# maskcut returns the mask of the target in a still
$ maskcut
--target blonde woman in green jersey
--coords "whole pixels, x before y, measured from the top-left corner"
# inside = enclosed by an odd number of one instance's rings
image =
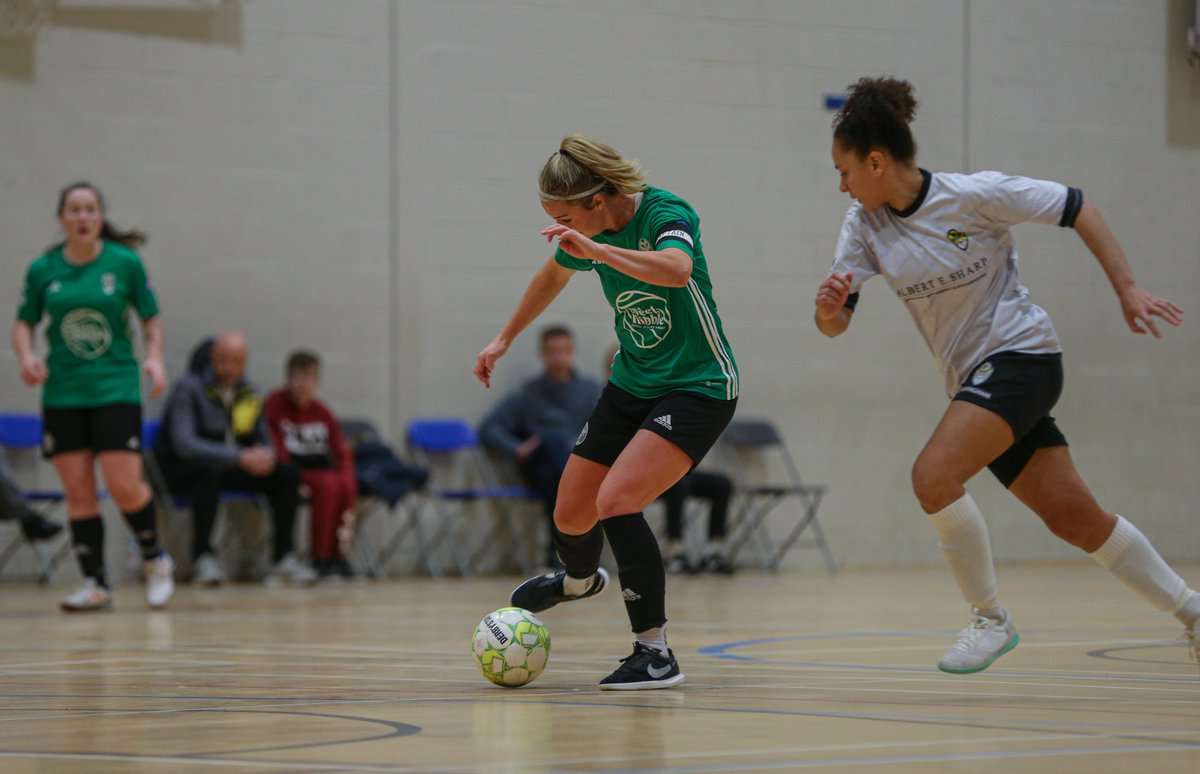
[[[119,230],[105,219],[104,202],[99,190],[89,183],[76,183],[61,191],[57,213],[65,238],[33,262],[27,273],[11,340],[20,362],[22,380],[29,386],[42,385],[43,454],[52,461],[65,492],[75,551],[84,577],[83,585],[60,602],[65,611],[101,610],[112,606],[103,560],[104,530],[99,508],[95,468],[98,462],[109,493],[123,513],[142,549],[147,603],[154,608],[164,607],[174,592],[172,559],[159,547],[153,498],[142,476],[140,373],[127,320],[130,306],[142,318],[146,350],[143,368],[150,380],[152,397],[161,394],[167,383],[162,359],[163,333],[157,303],[140,259],[133,249],[146,241],[142,232]],[[46,317],[47,359],[34,353],[34,329]]]
[[[595,271],[615,315],[615,328],[620,344],[610,380],[581,433],[561,479],[554,516],[555,542],[565,570],[530,579],[512,592],[512,604],[538,613],[559,603],[600,594],[609,578],[598,562],[606,535],[612,549],[635,641],[633,653],[599,685],[606,690],[666,689],[685,679],[665,639],[665,573],[657,540],[643,517],[643,509],[699,463],[733,416],[739,389],[738,371],[718,316],[701,239],[698,215],[686,201],[664,190],[648,186],[638,162],[625,160],[607,145],[581,135],[569,135],[545,164],[539,179],[541,206],[556,223],[541,232],[548,240],[559,239],[556,254],[538,270],[507,323],[477,358],[474,375],[488,387],[494,366],[518,335],[552,302],[577,272]]]

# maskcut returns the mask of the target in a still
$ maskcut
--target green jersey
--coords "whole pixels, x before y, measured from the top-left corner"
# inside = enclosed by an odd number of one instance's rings
[[[140,403],[140,370],[134,355],[128,311],[131,305],[143,320],[158,315],[157,303],[140,258],[132,249],[104,240],[99,257],[84,265],[74,265],[66,261],[61,247],[51,249],[32,263],[26,277],[16,318],[35,327],[45,314],[49,319],[46,331],[49,348],[47,363],[49,374],[43,386],[42,405],[64,408],[100,406],[118,403]]]
[[[716,308],[700,236],[699,218],[690,204],[667,191],[651,187],[643,192],[632,220],[620,232],[605,232],[593,237],[593,241],[626,249],[647,251],[677,248],[688,254],[693,260],[692,274],[685,288],[661,287],[631,277],[601,262],[574,258],[559,248],[554,257],[561,266],[580,271],[596,271],[607,299],[615,311],[614,327],[621,346],[612,368],[612,383],[640,398],[654,398],[675,390],[696,392],[722,400],[732,400],[739,395],[739,374]]]

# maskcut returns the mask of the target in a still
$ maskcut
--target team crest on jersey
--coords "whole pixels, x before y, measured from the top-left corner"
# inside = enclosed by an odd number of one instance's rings
[[[971,376],[971,384],[978,385],[988,380],[994,374],[994,368],[990,362],[985,362],[978,367]]]
[[[54,294],[59,292],[61,288],[61,283],[57,280],[53,280],[50,284],[47,289],[47,294]]]
[[[101,275],[101,284],[102,290],[105,295],[113,295],[116,289],[116,278],[114,274],[110,272],[107,272]]]
[[[627,331],[635,345],[642,349],[652,349],[665,340],[672,328],[672,322],[666,299],[648,292],[637,290],[629,290],[618,295],[615,302],[616,311],[622,316],[621,326]]]
[[[93,360],[105,354],[109,349],[113,340],[113,334],[107,318],[98,311],[88,308],[80,308],[72,311],[63,318],[61,326],[61,334],[64,342],[73,354],[84,360]]]
[[[649,240],[643,237],[638,240],[638,249],[641,251],[652,251],[652,246]]]
[[[956,229],[950,229],[947,233],[947,238],[959,249],[964,251],[968,249],[969,243],[969,239],[967,235]]]

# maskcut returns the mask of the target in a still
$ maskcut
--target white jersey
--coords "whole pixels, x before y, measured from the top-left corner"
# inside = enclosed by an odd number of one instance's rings
[[[906,211],[897,211],[886,205],[870,213],[855,201],[845,216],[831,272],[852,273],[851,294],[857,294],[866,280],[880,274],[905,305],[938,363],[948,396],[953,396],[975,365],[996,352],[1056,353],[1062,351],[1048,313],[1032,302],[1017,277],[1018,257],[1009,227],[1028,221],[1072,227],[1083,201],[1080,191],[1057,183],[990,172],[972,174],[932,173],[921,170],[925,180],[919,196]]]

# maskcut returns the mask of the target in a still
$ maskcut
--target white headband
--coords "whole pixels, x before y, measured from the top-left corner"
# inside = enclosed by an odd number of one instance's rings
[[[592,195],[604,189],[610,182],[606,180],[602,180],[599,184],[583,192],[569,195],[555,195],[547,193],[539,189],[539,195],[541,199],[551,201],[571,201]]]

